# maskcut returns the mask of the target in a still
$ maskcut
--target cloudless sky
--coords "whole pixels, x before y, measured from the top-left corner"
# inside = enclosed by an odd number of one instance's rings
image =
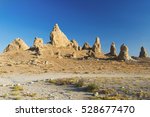
[[[134,55],[138,56],[139,54],[140,48],[142,45],[146,48],[149,53],[150,51],[150,0],[0,0],[0,51],[2,52],[5,47],[16,38],[19,37],[23,39],[29,46],[32,46],[35,37],[39,37],[43,38],[45,44],[50,41],[49,36],[55,23],[59,24],[61,30],[66,34],[69,39],[76,39],[81,47],[86,41],[92,46],[96,37],[99,36],[101,40],[102,49],[105,53],[109,52],[110,45],[113,40],[116,44],[118,54],[121,43],[125,43],[129,47],[129,51],[130,55]]]

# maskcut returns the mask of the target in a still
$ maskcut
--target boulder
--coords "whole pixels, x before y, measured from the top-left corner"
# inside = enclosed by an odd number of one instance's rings
[[[97,37],[95,42],[92,48],[93,51],[97,53],[101,53],[101,46],[100,39],[101,38]]]
[[[124,61],[128,60],[132,59],[131,58],[128,53],[128,47],[124,44],[122,44],[120,48],[120,52],[118,58],[120,60],[124,60]]]
[[[142,58],[148,57],[146,50],[142,45],[139,57]]]
[[[90,45],[86,42],[85,42],[82,48],[82,50],[90,50],[91,49]]]
[[[66,47],[71,43],[66,36],[60,29],[58,25],[59,24],[55,24],[55,25],[50,35],[51,44],[54,46],[59,47]]]
[[[113,41],[110,48],[110,52],[109,55],[112,56],[117,56],[115,44]]]
[[[32,45],[36,48],[43,48],[43,40],[44,39],[35,37],[34,44]]]
[[[57,58],[60,59],[62,59],[61,52],[59,51],[55,54],[57,54]]]
[[[4,50],[4,52],[12,51],[21,50],[25,50],[29,49],[29,47],[22,39],[18,38],[16,38],[13,42],[8,45]]]

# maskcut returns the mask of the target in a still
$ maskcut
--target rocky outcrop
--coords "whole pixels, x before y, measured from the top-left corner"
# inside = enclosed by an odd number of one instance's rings
[[[91,49],[90,45],[86,42],[85,42],[82,48],[82,50],[90,50]]]
[[[71,44],[72,48],[74,48],[77,52],[79,48],[77,47],[79,47],[77,41],[75,40],[71,40]]]
[[[4,49],[4,52],[12,51],[21,50],[25,50],[29,49],[29,47],[22,39],[18,38],[16,39],[11,43]]]
[[[42,38],[38,38],[36,36],[34,42],[33,47],[38,48],[43,48],[43,39]]]
[[[101,53],[101,45],[99,37],[97,37],[95,42],[92,48],[93,51],[97,53]]]
[[[81,51],[82,49],[82,47],[80,46],[78,46],[78,50]]]
[[[88,54],[88,57],[95,58],[96,58],[96,56],[95,52],[94,52],[91,50],[89,50],[87,54]]]
[[[77,58],[76,52],[73,52],[72,54],[72,58]]]
[[[128,53],[128,47],[124,44],[122,44],[120,48],[120,52],[118,58],[120,60],[126,60],[124,61],[129,60],[131,59],[131,58]]]
[[[110,48],[110,51],[109,55],[112,56],[117,56],[115,43],[113,41]]]
[[[146,50],[142,45],[139,57],[141,58],[145,58],[148,57]]]
[[[67,47],[70,43],[70,42],[66,36],[60,29],[58,25],[59,24],[56,24],[53,29],[50,35],[51,44],[54,46],[59,47]]]

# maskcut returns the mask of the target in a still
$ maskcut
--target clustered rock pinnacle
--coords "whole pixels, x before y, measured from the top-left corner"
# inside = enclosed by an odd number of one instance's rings
[[[50,34],[50,45],[56,48],[64,48],[73,49],[71,55],[72,58],[77,58],[77,52],[84,51],[88,57],[95,58],[99,58],[96,56],[103,55],[104,55],[102,51],[101,46],[100,38],[98,37],[96,37],[96,39],[92,47],[86,42],[84,43],[83,47],[80,47],[75,39],[74,39],[70,41],[67,37],[60,29],[58,25],[59,24],[55,24],[55,25],[51,33]],[[117,57],[116,47],[114,42],[113,41],[110,47],[110,52],[105,56],[111,56],[119,60],[125,60],[123,61],[130,60],[131,60],[131,57],[129,55],[128,51],[128,47],[124,44],[122,44],[120,48],[120,52],[118,56]],[[4,52],[15,51],[21,50],[25,50],[29,49],[29,47],[22,39],[18,38],[17,38],[4,49]],[[43,40],[42,38],[35,37],[35,38],[32,49],[33,50],[35,51],[37,55],[41,55],[43,54],[42,52],[44,47]],[[141,51],[140,52],[139,57],[142,58],[148,57],[146,50],[144,47],[141,47]],[[57,58],[62,58],[63,56],[62,54],[61,56],[61,51],[58,51],[57,54]],[[50,55],[52,56],[56,55],[55,54],[51,48],[50,53]],[[81,52],[80,54],[82,55]]]

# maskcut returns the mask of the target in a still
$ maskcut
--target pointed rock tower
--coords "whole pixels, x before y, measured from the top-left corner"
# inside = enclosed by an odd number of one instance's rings
[[[59,47],[67,47],[70,43],[70,42],[66,36],[60,29],[58,25],[59,24],[55,24],[55,25],[50,35],[51,44],[54,46]]]
[[[12,51],[21,50],[25,50],[29,49],[29,47],[22,39],[18,38],[16,38],[13,42],[8,45],[4,50],[4,52]]]
[[[101,46],[100,39],[101,38],[97,37],[95,42],[92,48],[93,51],[97,53],[101,53]]]
[[[110,48],[110,55],[113,56],[117,56],[115,43],[113,41]]]
[[[142,45],[139,57],[141,58],[145,58],[148,57],[146,50]]]

